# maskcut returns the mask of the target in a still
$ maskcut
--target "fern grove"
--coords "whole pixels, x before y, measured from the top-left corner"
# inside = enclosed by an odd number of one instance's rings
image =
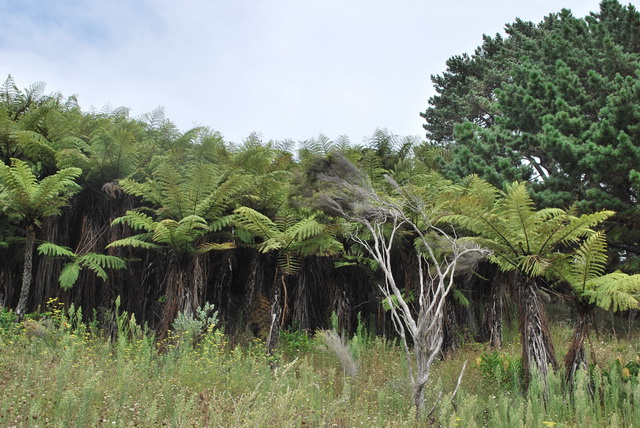
[[[442,298],[442,314],[420,321],[435,323],[443,337],[439,356],[453,354],[461,340],[488,341],[506,306],[517,307],[526,380],[560,367],[549,330],[543,294],[572,310],[576,328],[564,363],[569,380],[588,363],[583,343],[588,334],[588,314],[595,310],[626,311],[637,309],[640,276],[609,269],[611,259],[625,257],[623,252],[608,251],[604,224],[614,213],[608,210],[579,214],[574,208],[536,207],[524,183],[506,183],[503,190],[474,175],[450,182],[437,172],[437,160],[447,156],[446,150],[379,130],[364,144],[351,144],[345,137],[334,142],[323,136],[304,142],[263,141],[253,134],[240,144],[228,142],[218,133],[202,126],[182,133],[159,110],[135,119],[125,110],[82,111],[73,97],[45,93],[41,83],[20,91],[9,76],[0,91],[0,254],[0,303],[20,315],[40,309],[52,297],[99,317],[121,300],[123,309],[154,329],[158,338],[168,338],[176,320],[215,306],[216,319],[229,335],[254,335],[265,341],[268,352],[273,354],[281,330],[313,331],[329,327],[333,313],[341,332],[355,332],[357,316],[370,321],[369,329],[393,339],[420,309],[427,285],[437,280],[439,263],[451,263],[455,248],[474,248],[487,257],[454,275]],[[385,258],[372,257],[378,238],[387,245]],[[385,201],[398,215],[387,217],[374,200]],[[368,182],[367,193],[355,179]],[[395,292],[384,293],[390,280]],[[411,347],[417,336],[404,344]]]

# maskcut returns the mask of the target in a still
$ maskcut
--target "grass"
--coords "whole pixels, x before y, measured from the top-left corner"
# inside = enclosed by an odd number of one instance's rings
[[[416,422],[401,351],[394,341],[368,335],[363,328],[338,352],[326,343],[326,333],[310,337],[300,332],[287,332],[283,336],[280,355],[267,356],[262,342],[248,338],[233,347],[225,335],[210,324],[193,342],[194,332],[189,332],[188,343],[175,336],[159,343],[128,314],[116,314],[118,333],[115,338],[107,338],[95,324],[85,324],[79,311],[62,309],[55,303],[45,318],[21,323],[3,322],[11,316],[5,313],[0,318],[0,426],[52,427],[75,426],[148,427],[279,427],[426,426],[559,427],[640,426],[640,389],[637,371],[632,364],[638,354],[637,340],[602,338],[592,343],[601,366],[581,375],[569,392],[558,374],[550,377],[546,397],[542,383],[534,381],[528,394],[523,394],[517,383],[509,383],[508,364],[515,364],[520,350],[516,335],[508,332],[504,349],[495,355],[481,344],[467,342],[453,358],[437,363],[426,394],[428,410],[441,390],[445,395],[427,421]],[[357,363],[357,372],[347,375],[338,353],[350,352]],[[470,361],[457,398],[451,402],[450,397],[464,360]],[[556,322],[553,332],[559,343],[571,334],[568,327]],[[499,362],[492,365],[477,364],[491,357]]]

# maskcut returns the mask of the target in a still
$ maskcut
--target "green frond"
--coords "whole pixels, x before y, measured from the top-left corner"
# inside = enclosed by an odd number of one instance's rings
[[[286,234],[292,238],[292,240],[301,241],[305,240],[320,234],[324,231],[324,226],[312,218],[306,218],[294,224],[286,230]]]
[[[274,218],[274,222],[279,232],[285,232],[295,225],[299,221],[297,217],[292,213],[288,212],[281,213]],[[280,211],[285,211],[284,209]]]
[[[47,177],[41,180],[34,192],[32,198],[33,203],[44,216],[57,214],[62,206],[64,206],[71,195],[77,192],[82,188],[74,181],[81,175],[82,171],[80,168],[70,167],[58,171],[53,175]]]
[[[31,196],[37,187],[37,179],[26,162],[15,158],[11,160],[11,167],[0,163],[0,181],[4,187],[3,192],[11,195],[10,199],[11,203],[10,207],[17,211],[21,210],[21,206],[29,204],[31,200]]]
[[[160,248],[157,244],[147,241],[151,238],[151,233],[145,233],[132,236],[117,240],[107,245],[105,248],[109,248],[122,247],[129,246],[135,248],[151,249],[155,249]]]
[[[603,210],[598,212],[590,214],[584,214],[579,217],[572,217],[565,229],[559,231],[553,242],[555,242],[566,244],[573,243],[577,241],[581,238],[587,237],[593,233],[592,228],[600,224],[616,213],[609,210]]]
[[[178,222],[178,226],[175,233],[182,234],[190,234],[193,230],[198,229],[204,231],[208,231],[210,230],[205,219],[199,216],[195,215],[190,215],[183,218]]]
[[[67,263],[62,269],[59,278],[59,285],[65,290],[69,289],[75,285],[82,267],[78,264],[74,263]]]
[[[57,245],[50,242],[44,242],[37,247],[37,250],[40,255],[44,255],[53,258],[68,257],[72,258],[77,256],[70,248],[62,246]]]
[[[466,197],[466,201],[461,201],[460,205],[464,208],[468,206],[483,208],[489,208],[493,206],[496,201],[503,193],[497,188],[487,181],[476,175],[469,175],[460,182],[458,191],[460,197]],[[456,202],[454,199],[452,202]]]
[[[274,222],[266,216],[251,208],[247,207],[240,207],[234,211],[236,223],[256,236],[266,240],[273,236],[278,235],[280,232]]]
[[[460,304],[464,307],[468,307],[470,306],[470,302],[466,296],[458,289],[457,288],[453,288],[452,293],[452,297]]]
[[[233,231],[233,235],[239,239],[242,243],[247,244],[255,244],[255,241],[256,235],[255,235],[247,230],[242,228],[235,228]]]
[[[209,224],[210,229],[214,232],[218,232],[225,228],[229,226],[233,223],[235,219],[235,215],[231,214],[231,215],[224,216],[217,219]]]
[[[176,231],[179,225],[177,221],[170,219],[166,219],[157,223],[155,228],[153,232],[152,239],[155,242],[163,244],[167,244],[173,247],[178,247],[175,245],[184,240],[176,237]]]
[[[198,246],[197,251],[202,253],[210,251],[219,251],[233,249],[237,247],[233,242],[215,243],[208,242],[210,243],[205,243]]]
[[[518,264],[518,268],[527,276],[532,277],[542,276],[551,266],[550,260],[538,254],[533,254],[521,258]]]
[[[59,168],[78,167],[82,169],[87,169],[90,163],[90,159],[83,153],[79,150],[75,148],[66,148],[68,149],[57,150],[55,157],[56,166]]]
[[[137,196],[148,202],[151,202],[152,204],[161,205],[161,196],[151,184],[149,181],[142,182],[138,182],[133,180],[127,179],[119,180],[119,185],[128,193],[132,195]]]
[[[16,132],[13,136],[14,140],[28,158],[37,161],[35,160],[50,164],[54,164],[56,155],[56,150],[51,145],[51,144],[44,136],[37,132],[24,130]]]
[[[92,266],[97,266],[104,269],[124,269],[126,266],[126,262],[122,259],[118,257],[109,255],[94,253],[88,253],[78,257],[77,262],[86,267],[92,269]]]
[[[398,308],[400,304],[400,300],[398,296],[394,294],[389,294],[391,295],[385,297],[381,302],[384,311],[389,311],[393,308]],[[401,292],[400,297],[407,303],[411,303],[415,298],[414,294],[411,289],[408,294]]]
[[[640,294],[640,274],[633,275],[629,275],[619,272],[614,272],[591,280],[586,284],[586,288],[582,294],[589,298],[589,302],[607,310],[620,311],[631,309],[637,309],[639,306],[638,297]]]
[[[285,247],[286,243],[282,241],[281,236],[276,236],[276,237],[268,239],[262,242],[258,247],[261,252],[266,253],[273,251],[281,250]]]
[[[573,285],[584,289],[588,282],[604,275],[605,268],[607,263],[607,251],[606,237],[603,232],[597,232],[588,237],[575,251],[575,257],[572,264],[573,277],[575,278]]]
[[[343,245],[332,236],[324,233],[318,235],[299,242],[293,245],[291,249],[297,254],[303,257],[314,255],[321,256],[328,256],[340,254],[344,251]]]
[[[176,218],[181,218],[192,213],[188,210],[192,209],[188,202],[184,184],[186,180],[174,166],[167,162],[164,162],[159,165],[154,172],[154,181],[158,187],[159,195],[162,195],[162,206],[169,217]]]
[[[153,218],[145,214],[138,211],[128,210],[124,216],[114,219],[111,224],[112,226],[121,224],[125,224],[129,226],[134,230],[143,230],[148,232],[152,232],[156,228],[156,223]]]
[[[3,205],[20,216],[34,220],[58,213],[61,207],[65,205],[71,195],[81,188],[73,181],[83,172],[78,168],[67,168],[58,171],[54,174],[45,178],[39,182],[26,162],[17,159],[13,159],[10,167],[0,163],[0,177]]]
[[[352,255],[342,254],[341,260],[334,262],[334,267],[337,268],[353,266],[363,266],[367,268],[372,271],[378,270],[379,264],[373,259],[368,257],[356,255]]]

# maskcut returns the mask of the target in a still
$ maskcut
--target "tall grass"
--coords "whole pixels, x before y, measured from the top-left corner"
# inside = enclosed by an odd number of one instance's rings
[[[456,398],[449,399],[463,359],[475,360],[489,352],[480,345],[468,344],[456,358],[438,363],[427,393],[427,408],[431,407],[442,390],[445,394],[427,420],[417,421],[411,403],[411,390],[400,350],[394,342],[370,335],[361,328],[355,336],[334,349],[326,345],[326,336],[309,337],[300,332],[283,334],[282,352],[274,357],[265,354],[263,342],[247,339],[242,345],[232,346],[227,337],[212,324],[195,340],[186,341],[175,335],[160,343],[129,314],[115,312],[116,335],[106,335],[93,323],[83,323],[81,311],[71,308],[65,310],[53,303],[45,318],[17,323],[2,321],[11,314],[0,314],[0,426],[23,426],[210,427],[393,426],[525,427],[546,426],[564,427],[640,426],[640,389],[637,372],[631,362],[613,360],[602,367],[579,373],[575,384],[569,389],[563,382],[562,372],[547,379],[548,391],[544,393],[541,382],[534,380],[527,395],[492,370],[505,370],[503,362],[493,369],[477,365],[469,368]],[[351,355],[357,363],[357,375],[348,376],[335,349]],[[515,360],[508,350],[500,358]]]

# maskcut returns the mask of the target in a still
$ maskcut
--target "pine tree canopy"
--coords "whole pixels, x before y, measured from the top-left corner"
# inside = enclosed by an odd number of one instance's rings
[[[640,254],[638,171],[640,167],[640,37],[640,15],[633,6],[623,6],[615,0],[603,0],[599,12],[583,18],[576,18],[567,10],[547,16],[539,25],[519,20],[505,27],[505,36],[487,37],[472,55],[460,55],[449,58],[446,72],[432,78],[437,94],[429,100],[429,106],[423,114],[429,144],[450,149],[450,158],[441,158],[442,169],[446,176],[455,180],[475,173],[499,188],[512,181],[530,181],[532,198],[539,207],[568,207],[575,204],[579,212],[591,212],[604,209],[617,211],[607,238],[621,261]]]

